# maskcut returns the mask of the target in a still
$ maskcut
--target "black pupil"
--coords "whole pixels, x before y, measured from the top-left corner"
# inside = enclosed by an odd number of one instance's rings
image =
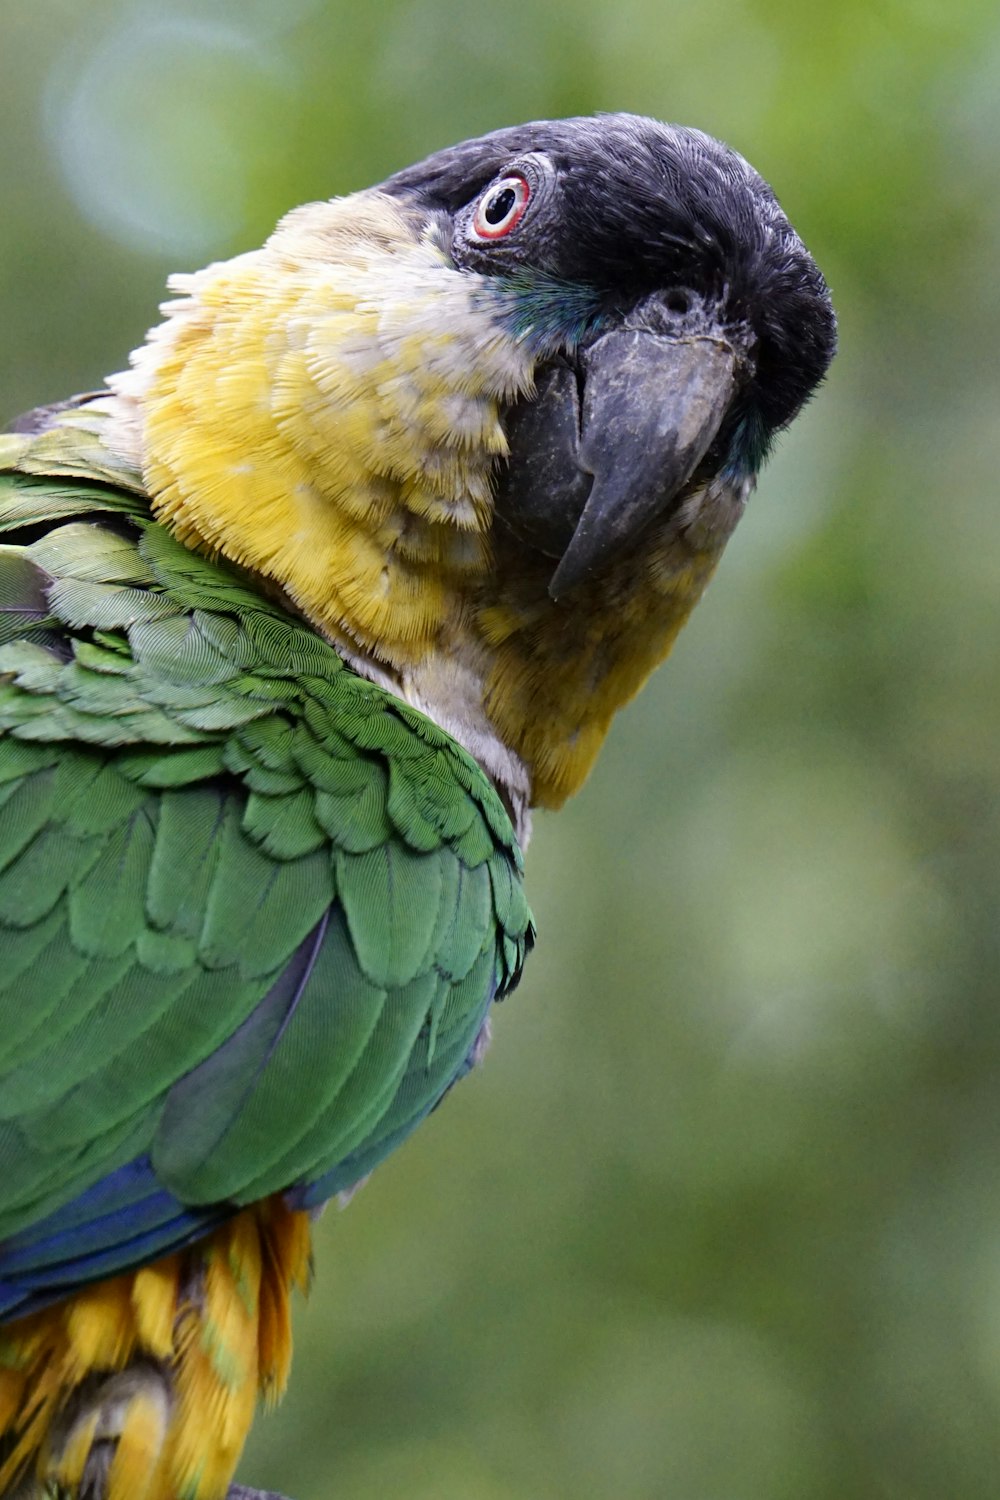
[[[484,209],[484,217],[489,224],[495,226],[508,216],[514,207],[516,200],[515,190],[511,187],[507,186],[498,191]]]

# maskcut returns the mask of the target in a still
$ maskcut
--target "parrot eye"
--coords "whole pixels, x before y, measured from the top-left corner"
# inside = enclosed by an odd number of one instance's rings
[[[495,240],[509,234],[520,222],[527,208],[531,193],[528,181],[521,174],[511,174],[492,186],[479,202],[472,220],[473,233],[480,239]]]

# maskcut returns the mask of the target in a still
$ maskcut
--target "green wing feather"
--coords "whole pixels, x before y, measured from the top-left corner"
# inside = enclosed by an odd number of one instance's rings
[[[405,1135],[465,1067],[489,1001],[514,985],[533,935],[513,829],[495,790],[470,757],[423,716],[353,673],[328,644],[257,591],[240,573],[187,551],[151,518],[136,479],[107,458],[83,409],[48,432],[0,440],[0,792],[0,1237],[23,1229],[133,1158],[148,1153],[159,1181],[183,1203],[244,1202],[294,1184],[347,1185]]]

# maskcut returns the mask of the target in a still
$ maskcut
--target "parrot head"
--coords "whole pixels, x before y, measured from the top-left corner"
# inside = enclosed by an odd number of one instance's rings
[[[498,513],[558,561],[548,592],[557,599],[636,544],[650,525],[691,490],[691,478],[724,474],[734,484],[756,475],[775,433],[789,423],[826,371],[834,348],[834,319],[823,279],[765,183],[740,156],[704,133],[629,116],[548,122],[501,131],[443,152],[389,180],[384,189],[441,215],[439,231],[456,264],[489,277],[510,329],[538,358],[533,396],[506,417],[511,456],[499,476]]]
[[[465,746],[497,783],[522,830],[531,805],[557,805],[584,780],[614,714],[665,655],[709,579],[773,441],[821,382],[835,350],[835,320],[824,280],[763,179],[734,151],[700,132],[626,114],[527,124],[449,148],[361,193],[293,210],[262,249],[171,282],[180,295],[118,378],[107,442],[140,470],[159,516],[188,544],[221,553],[264,579],[335,643],[357,669],[421,708]]]

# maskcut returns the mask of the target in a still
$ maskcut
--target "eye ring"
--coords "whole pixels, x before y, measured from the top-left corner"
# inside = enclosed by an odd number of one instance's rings
[[[531,189],[526,177],[520,173],[510,173],[488,189],[478,203],[471,222],[472,231],[477,238],[490,241],[499,239],[511,233],[518,226],[526,211],[531,195]]]

